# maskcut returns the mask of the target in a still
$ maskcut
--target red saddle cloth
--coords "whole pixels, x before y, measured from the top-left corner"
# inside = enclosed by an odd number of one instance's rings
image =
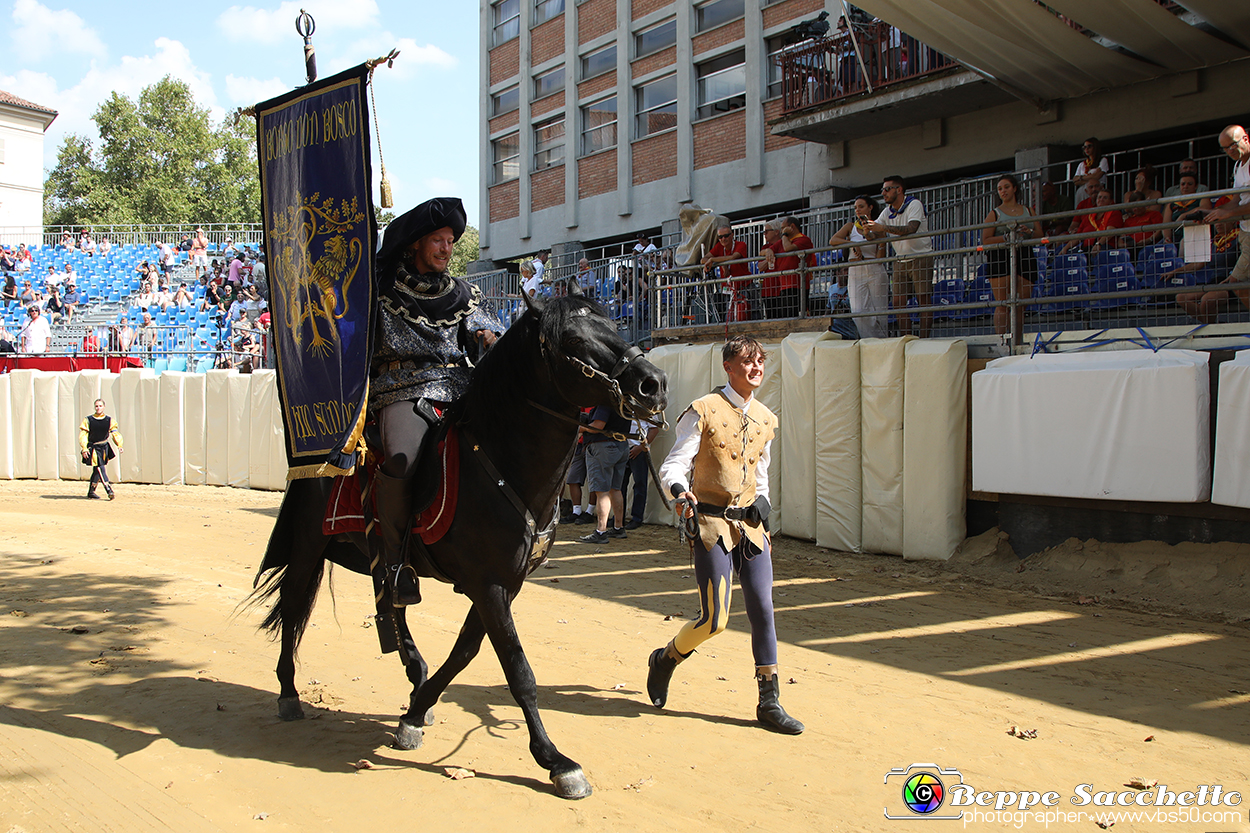
[[[413,530],[427,546],[440,540],[450,526],[455,514],[458,491],[459,465],[457,432],[454,425],[449,428],[445,439],[437,444],[436,449],[440,464],[441,477],[438,489],[431,504],[414,518]],[[361,479],[358,474],[335,477],[323,520],[322,534],[329,536],[344,533],[364,531],[365,526],[361,496]],[[376,466],[370,466],[366,475],[371,477]]]

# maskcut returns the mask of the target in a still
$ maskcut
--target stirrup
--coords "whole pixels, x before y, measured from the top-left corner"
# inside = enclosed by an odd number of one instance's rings
[[[392,607],[399,608],[419,604],[422,600],[419,587],[419,578],[411,564],[406,562],[393,569],[391,574],[392,594]],[[406,587],[401,591],[401,583],[407,583]]]

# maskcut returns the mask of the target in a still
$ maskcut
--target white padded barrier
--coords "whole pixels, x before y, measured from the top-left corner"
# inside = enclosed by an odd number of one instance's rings
[[[207,485],[206,456],[207,452],[206,409],[207,378],[205,374],[188,374],[183,383],[183,436],[184,482],[188,485]]]
[[[34,377],[41,371],[25,369],[12,370],[8,375],[11,381],[12,452],[14,479],[37,478],[35,439]]]
[[[1250,508],[1250,425],[1245,417],[1250,408],[1250,351],[1244,350],[1238,352],[1234,359],[1220,364],[1216,426],[1212,502],[1223,505]]]
[[[847,552],[860,552],[862,547],[861,444],[860,347],[857,341],[830,340],[818,343],[814,348],[815,380],[813,395],[815,436],[814,443],[816,490],[816,513],[815,540],[819,546]]]
[[[967,344],[959,340],[924,339],[907,343],[905,350],[904,411],[903,416],[903,554],[906,559],[947,560],[965,537],[966,440],[967,434]]]
[[[140,458],[140,482],[148,484],[162,484],[161,435],[160,380],[156,375],[147,375],[140,378],[136,390],[136,397],[134,404],[138,418],[136,445]]]
[[[185,427],[184,400],[185,380],[190,373],[165,371],[159,376],[160,428],[159,433],[161,482],[165,485],[180,485],[184,483],[184,431]]]
[[[82,464],[79,443],[79,426],[84,415],[90,411],[79,413],[77,399],[78,373],[62,372],[56,374],[58,381],[58,412],[57,419],[58,467],[60,479],[81,480],[89,476],[89,470]]]
[[[779,423],[777,434],[772,444],[769,470],[770,492],[770,502],[773,508],[770,518],[770,528],[779,531],[784,523],[785,511],[785,496],[782,458],[785,441],[781,427],[784,423],[784,394],[783,387],[784,373],[781,359],[783,342],[761,342],[768,354],[761,386],[755,391],[755,396],[778,417]],[[714,345],[712,376],[714,388],[728,383],[721,356],[721,345]]]
[[[798,333],[787,337],[779,347],[771,347],[766,369],[778,374],[782,393],[780,408],[775,408],[761,397],[761,401],[779,416],[780,432],[771,449],[770,483],[773,506],[780,510],[780,516],[772,519],[771,528],[789,536],[811,540],[816,538],[817,479],[815,453],[815,394],[816,376],[814,351],[817,344],[832,338],[829,333]]]
[[[251,375],[251,419],[249,435],[249,476],[251,489],[283,490],[287,469],[285,458],[284,435],[278,399],[276,370],[256,370]]]
[[[60,385],[59,377],[61,373],[41,372],[33,378],[33,395],[35,430],[36,466],[36,478],[50,480],[59,478],[59,447],[58,443],[59,429],[58,420]]]
[[[906,345],[914,336],[890,339],[861,339],[860,344],[861,369],[862,549],[867,552],[901,555],[903,551],[903,435],[905,356]]]
[[[124,440],[125,453],[118,456],[118,480],[126,482],[144,482],[141,464],[143,453],[141,440],[143,430],[141,413],[137,408],[141,402],[139,387],[140,380],[152,374],[150,370],[138,368],[125,368],[120,371],[115,387],[113,399],[109,403],[109,412],[115,419]]]
[[[235,370],[230,370],[226,378],[227,386],[227,446],[228,450],[227,471],[227,485],[238,488],[248,488],[250,483],[249,442],[248,436],[251,423],[251,374],[240,374]]]
[[[13,480],[13,449],[12,440],[13,434],[11,401],[10,394],[10,378],[8,374],[0,374],[0,479]]]
[[[74,374],[74,404],[71,410],[77,418],[73,426],[72,434],[73,450],[75,454],[75,469],[78,475],[73,479],[90,480],[91,469],[81,462],[80,433],[79,428],[83,418],[94,413],[94,401],[100,397],[101,377],[106,371],[83,371]],[[106,399],[106,413],[115,413],[108,408],[111,404]],[[70,477],[63,469],[62,478]],[[113,478],[111,470],[109,479]]]
[[[1137,350],[1010,357],[995,360],[973,376],[973,488],[980,491],[1114,500],[1192,502],[1206,500],[1211,490],[1208,353],[1183,350]]]
[[[98,393],[87,405],[93,409],[95,397],[105,399],[107,413],[116,417],[116,406],[120,392],[120,375],[109,372],[101,372],[98,377]],[[111,481],[121,481],[121,458],[125,454],[120,454],[107,464],[106,471]],[[133,438],[133,431],[128,440],[125,426],[120,427],[124,444]],[[86,477],[90,477],[89,470]]]
[[[229,405],[228,382],[232,370],[209,370],[206,374],[206,481],[208,485],[226,485],[228,481],[229,450],[228,446],[229,418]]]
[[[673,446],[673,428],[681,415],[693,400],[711,391],[714,386],[711,370],[713,359],[719,366],[720,345],[665,345],[653,349],[647,355],[648,360],[668,374],[668,406],[666,416],[671,430],[660,432],[652,448],[652,456],[657,470]],[[652,484],[643,521],[650,523],[673,523],[673,513],[665,510]]]

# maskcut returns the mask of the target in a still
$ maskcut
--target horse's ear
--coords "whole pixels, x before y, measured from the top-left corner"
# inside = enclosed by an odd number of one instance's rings
[[[572,278],[567,279],[568,294],[573,296],[584,297],[584,293],[578,281]]]
[[[527,309],[532,310],[540,314],[545,306],[545,300],[536,294],[532,296],[527,292],[523,290],[522,297],[526,305]]]

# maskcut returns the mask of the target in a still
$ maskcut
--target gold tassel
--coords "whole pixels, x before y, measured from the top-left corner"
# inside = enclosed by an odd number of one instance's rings
[[[391,185],[387,176],[384,160],[382,154],[378,121],[376,101],[372,79],[375,67],[370,67],[368,82],[373,111],[375,126],[375,139],[378,145],[379,163],[381,171],[380,192],[380,199],[379,203],[382,208],[388,209],[393,207],[393,197]]]
[[[384,169],[383,169],[381,178],[380,189],[380,206],[385,209],[393,208],[393,197],[391,185]]]

